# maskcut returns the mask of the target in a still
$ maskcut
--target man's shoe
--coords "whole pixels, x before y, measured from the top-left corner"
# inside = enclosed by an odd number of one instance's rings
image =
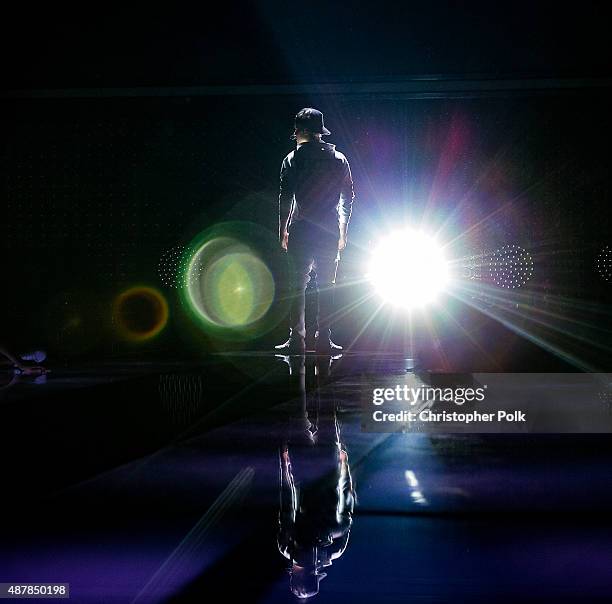
[[[323,354],[337,354],[342,352],[343,348],[342,346],[336,344],[328,338],[318,338],[316,344],[316,352]]]
[[[288,350],[291,342],[291,338],[288,339],[288,340],[281,344],[277,345],[274,346],[275,350],[279,351],[284,352]]]
[[[306,349],[305,342],[304,338],[300,336],[294,336],[292,335],[287,341],[282,344],[275,346],[275,349],[284,354],[304,354]]]

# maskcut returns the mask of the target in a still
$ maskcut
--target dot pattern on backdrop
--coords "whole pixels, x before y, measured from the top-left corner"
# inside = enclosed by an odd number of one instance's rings
[[[609,282],[612,280],[612,248],[607,245],[602,248],[597,256],[595,263],[595,267],[598,274],[604,281]]]
[[[36,257],[45,256],[50,264],[57,258],[57,267],[51,264],[47,269],[69,277],[86,272],[102,283],[123,282],[156,269],[156,256],[151,259],[148,249],[163,249],[174,241],[179,241],[208,198],[203,171],[207,150],[201,139],[202,124],[173,121],[171,129],[165,120],[132,119],[126,117],[69,121],[60,116],[28,122],[23,121],[15,125],[10,141],[1,152],[5,175],[1,186],[6,209],[4,218],[0,223],[0,233],[4,246]]]
[[[501,288],[510,289],[515,289],[526,285],[533,275],[534,269],[534,263],[530,253],[523,248],[515,244],[510,244],[502,247],[494,251],[491,255],[489,267],[490,277],[494,284]]]

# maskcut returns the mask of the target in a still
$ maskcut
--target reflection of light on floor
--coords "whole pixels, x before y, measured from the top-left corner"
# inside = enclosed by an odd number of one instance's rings
[[[165,601],[170,595],[170,590],[179,585],[189,585],[202,572],[210,558],[210,549],[214,540],[213,531],[224,516],[239,507],[241,502],[250,489],[255,470],[251,467],[244,467],[232,480],[204,514],[165,560],[132,601],[134,604],[139,602]],[[199,567],[194,566],[194,562],[199,562]]]
[[[171,421],[181,424],[190,422],[198,413],[203,403],[204,395],[204,383],[201,375],[165,374],[160,374],[159,379],[158,388],[161,404],[166,409],[169,414]]]
[[[420,491],[419,483],[414,472],[410,470],[405,471],[405,477],[409,487],[411,493],[411,497],[414,503],[420,505],[428,505],[428,501],[424,496],[421,490]]]

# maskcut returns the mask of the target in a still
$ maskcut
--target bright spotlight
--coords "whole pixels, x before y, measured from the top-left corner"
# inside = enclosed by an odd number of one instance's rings
[[[368,277],[379,294],[387,302],[395,306],[407,309],[420,308],[435,300],[439,293],[445,289],[449,281],[449,268],[442,249],[435,239],[421,232],[410,229],[395,232],[384,238],[375,249],[369,266]]]

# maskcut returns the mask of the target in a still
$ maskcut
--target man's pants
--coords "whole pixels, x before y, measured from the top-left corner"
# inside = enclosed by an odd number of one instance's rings
[[[305,290],[311,269],[315,267],[319,291],[319,328],[320,336],[326,339],[329,335],[330,322],[334,309],[334,295],[333,282],[336,270],[337,249],[339,234],[337,227],[330,232],[307,223],[298,222],[291,224],[288,245],[288,251],[293,289],[291,297],[290,315],[292,334],[306,335],[305,322]]]

